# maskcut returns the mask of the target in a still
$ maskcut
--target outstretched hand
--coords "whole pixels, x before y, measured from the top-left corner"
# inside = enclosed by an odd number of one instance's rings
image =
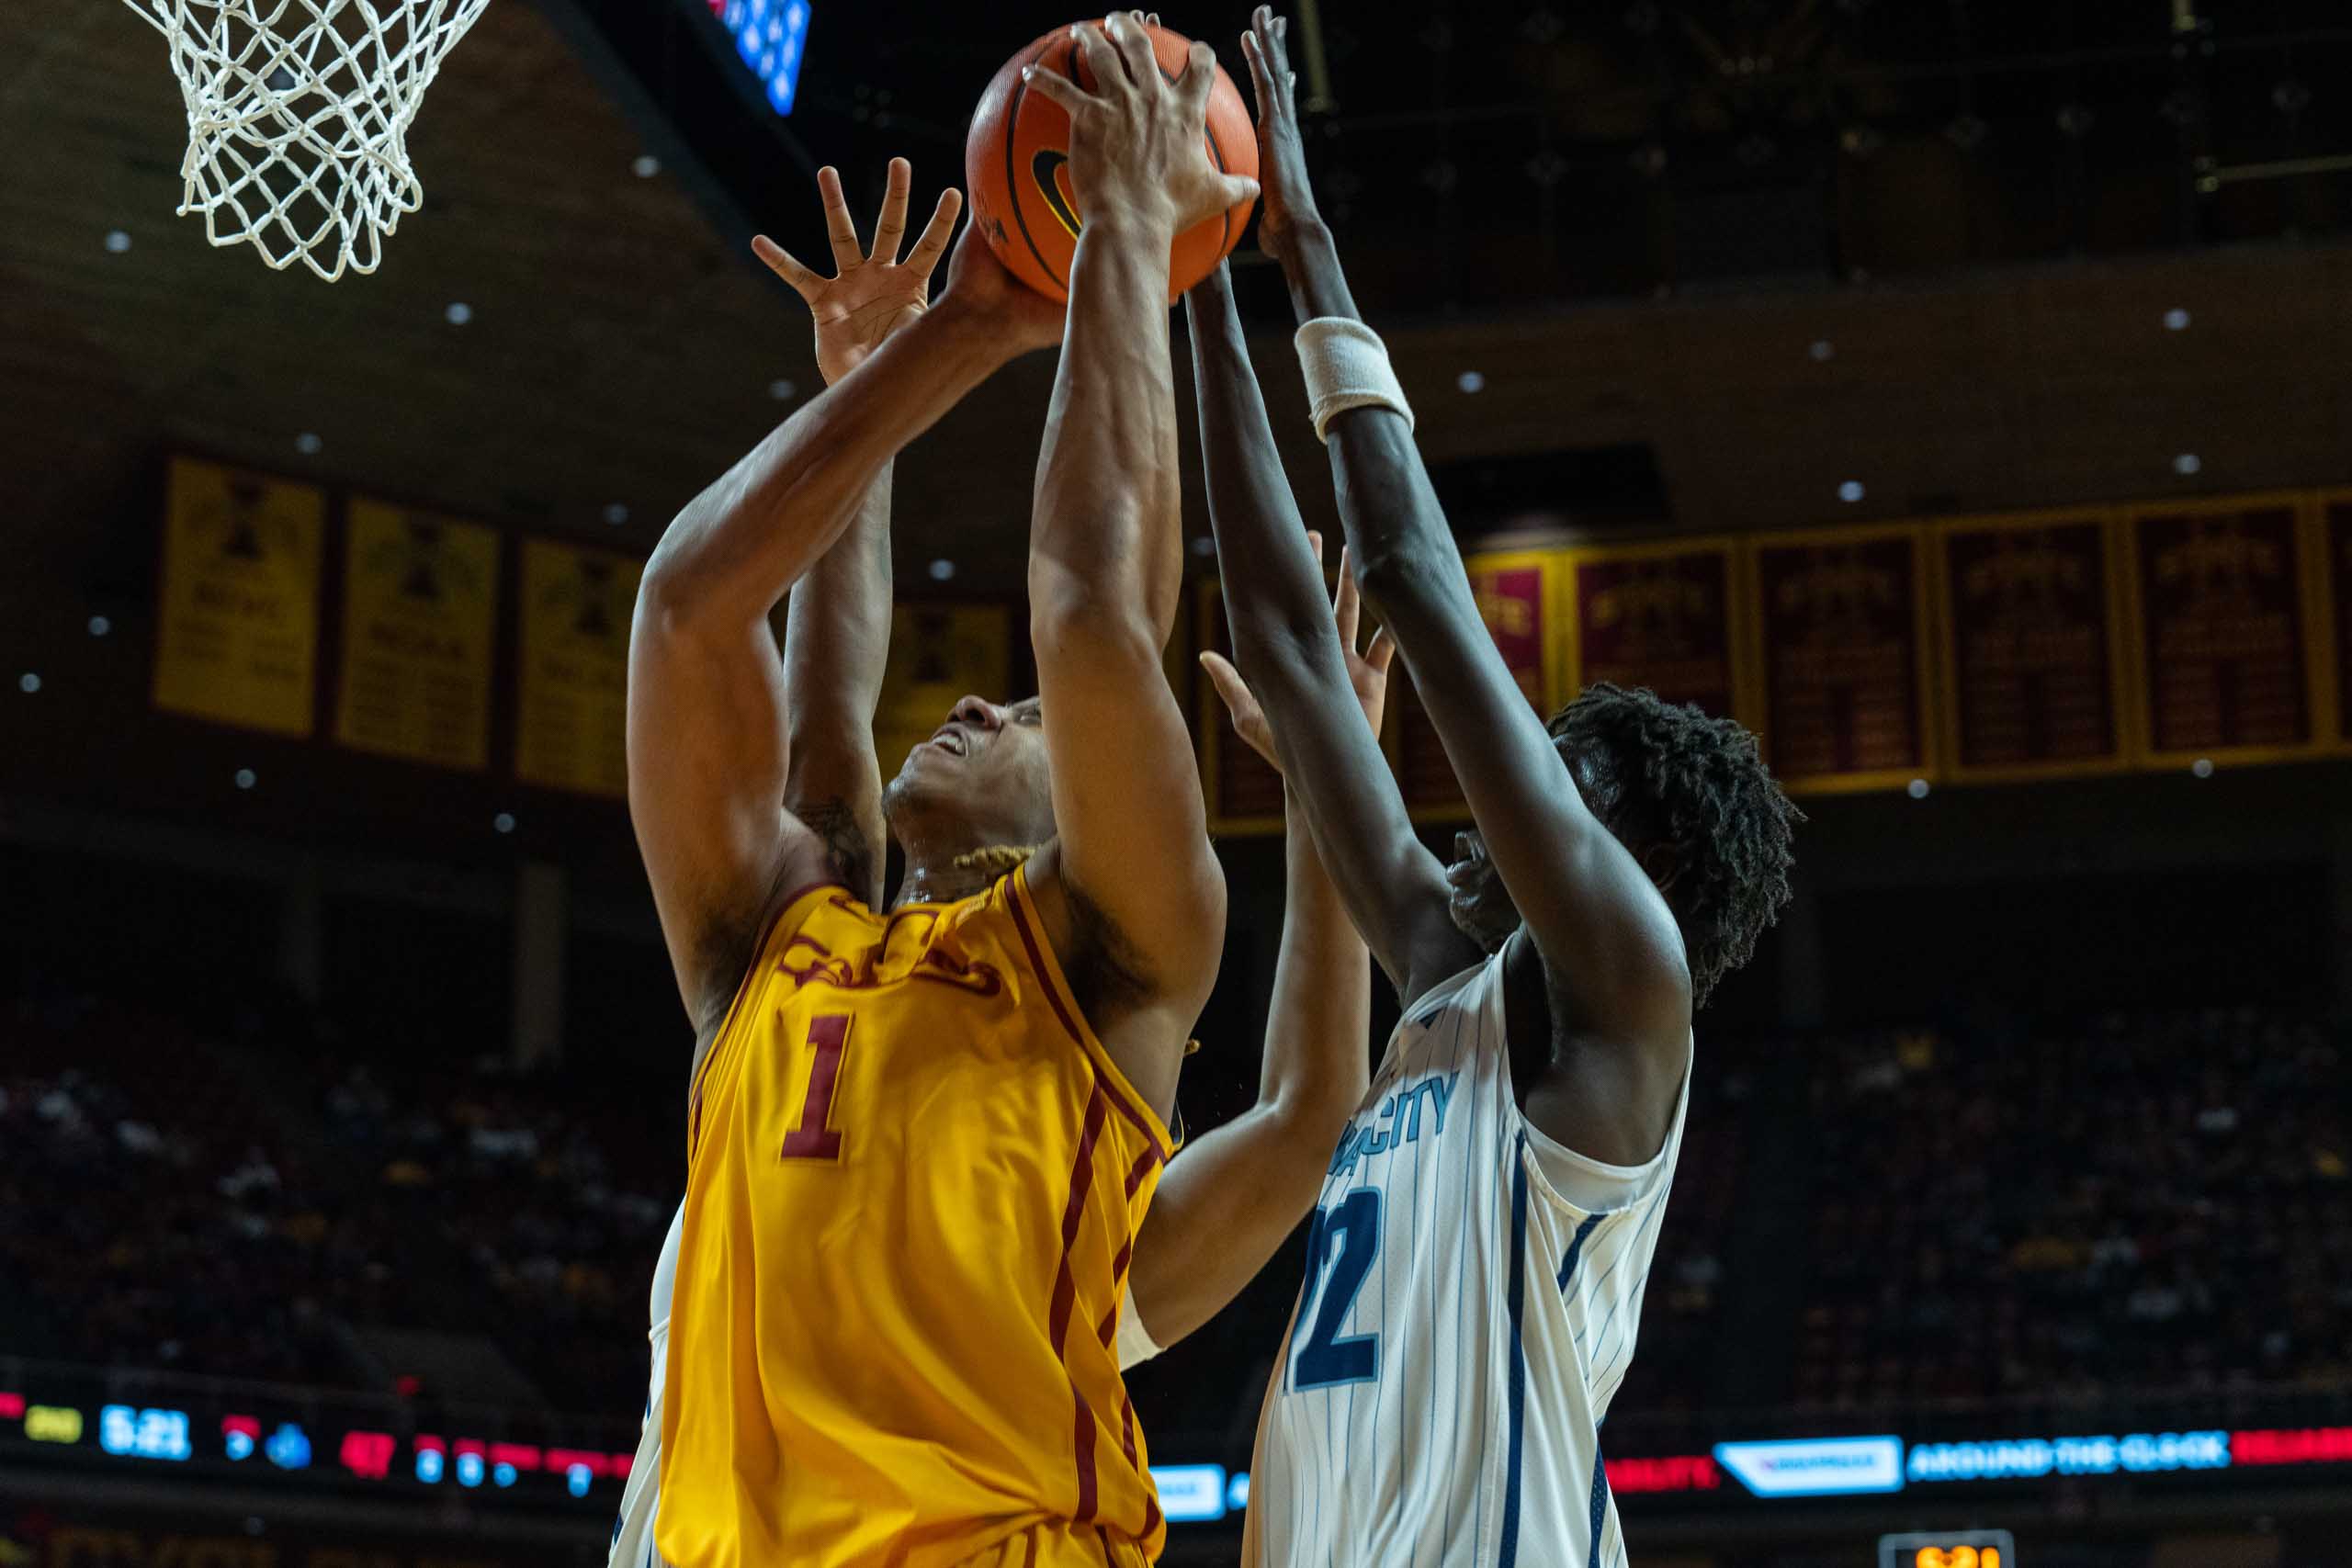
[[[1368,725],[1377,737],[1384,719],[1388,674],[1396,647],[1385,626],[1376,632],[1368,646],[1358,651],[1362,600],[1344,547],[1332,612],[1352,689]],[[1232,716],[1238,734],[1270,765],[1281,770],[1270,725],[1257,698],[1228,659],[1206,650],[1198,657]],[[1308,531],[1309,543],[1318,563],[1323,558],[1321,534]]]
[[[1214,53],[1204,42],[1193,42],[1184,72],[1171,81],[1162,75],[1143,11],[1113,13],[1102,25],[1075,25],[1070,31],[1095,81],[1091,90],[1040,63],[1023,69],[1029,89],[1062,107],[1070,116],[1069,172],[1072,186],[1085,194],[1087,225],[1136,223],[1172,234],[1250,198],[1257,191],[1256,180],[1218,171],[1210,162],[1204,140],[1207,104],[1216,73]]]
[[[1296,72],[1291,67],[1287,51],[1287,18],[1274,15],[1270,6],[1261,5],[1253,11],[1251,29],[1241,37],[1241,47],[1250,73],[1258,112],[1259,169],[1263,190],[1260,223],[1260,247],[1278,260],[1283,259],[1299,226],[1321,222],[1306,168],[1295,103]]]
[[[961,193],[952,186],[943,191],[933,213],[911,252],[900,260],[911,181],[911,166],[905,158],[892,158],[870,251],[862,251],[837,171],[830,165],[819,170],[818,181],[837,275],[830,279],[807,267],[763,233],[752,240],[754,254],[809,306],[814,319],[816,355],[820,374],[829,385],[842,378],[895,332],[925,311],[930,276],[947,244],[962,204]]]

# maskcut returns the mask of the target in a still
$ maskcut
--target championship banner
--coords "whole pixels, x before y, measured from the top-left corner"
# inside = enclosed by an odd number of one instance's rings
[[[1715,539],[1577,550],[1569,557],[1562,696],[1566,701],[1591,683],[1606,681],[1626,688],[1647,688],[1668,702],[1693,704],[1715,717],[1732,717],[1739,689],[1733,541]]]
[[[1557,670],[1558,617],[1552,613],[1552,597],[1564,560],[1557,552],[1510,552],[1465,557],[1464,563],[1480,614],[1505,663],[1533,709],[1547,716],[1558,704],[1553,673]],[[1415,819],[1464,819],[1467,808],[1437,731],[1399,660],[1392,668],[1390,711],[1395,715],[1394,756],[1401,793]]]
[[[1769,536],[1755,544],[1756,645],[1764,695],[1754,723],[1774,773],[1792,793],[1896,788],[1935,773],[1936,743],[1931,730],[1925,631],[1928,617],[1924,530],[1908,525]]]
[[[894,778],[910,752],[946,723],[954,705],[966,695],[978,695],[991,702],[1004,702],[1011,694],[1011,611],[1004,605],[901,604],[894,606],[884,681],[875,719],[876,752],[884,782]]]
[[[2149,508],[2133,513],[2129,524],[2130,620],[2142,677],[2138,715],[2146,761],[2165,766],[2204,758],[2258,761],[2308,753],[2316,742],[2315,660],[2295,498],[2270,497]]]
[[[312,734],[325,494],[314,486],[177,457],[170,464],[162,553],[153,700],[159,709],[296,738]]]
[[[531,537],[523,542],[520,627],[521,672],[515,771],[524,783],[624,798],[627,790],[626,712],[628,646],[642,562],[612,551]]]
[[[2332,629],[2336,738],[2340,745],[2352,747],[2352,493],[2328,496],[2317,521],[2318,548],[2326,568],[2320,575],[2327,592],[2324,599]]]
[[[1202,777],[1211,832],[1230,835],[1281,833],[1284,828],[1284,787],[1281,773],[1258,756],[1239,736],[1208,674],[1196,667],[1194,716]],[[1204,579],[1195,588],[1195,647],[1231,658],[1231,643],[1218,581]],[[1394,668],[1401,674],[1401,661]]]
[[[1945,523],[1936,528],[1937,585],[1943,643],[1941,714],[1949,771],[1959,779],[1995,780],[2110,772],[2124,762],[2123,621],[2120,583],[2110,558],[2111,528],[2103,512]]]
[[[341,666],[334,738],[353,749],[452,768],[481,770],[487,767],[501,536],[493,529],[356,497],[349,502]]]

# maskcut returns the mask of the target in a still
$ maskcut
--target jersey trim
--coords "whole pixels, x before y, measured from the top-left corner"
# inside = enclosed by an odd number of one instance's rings
[[[1064,1029],[1090,1057],[1112,1104],[1144,1134],[1162,1165],[1174,1151],[1168,1125],[1136,1092],[1083,1017],[1051,944],[1043,939],[1044,925],[1023,867],[1016,867],[1005,880],[1008,890],[1007,903],[1034,970]]]
[[[752,955],[718,1031],[712,1035],[710,1044],[689,1079],[689,1161],[698,1142],[701,1093],[715,1063],[729,1042],[729,1034],[755,979],[765,970],[775,937],[786,927],[787,915],[819,894],[851,891],[846,883],[837,878],[823,878],[797,886],[780,900],[765,919]]]
[[[1511,1342],[1508,1388],[1509,1429],[1506,1489],[1498,1560],[1498,1568],[1515,1568],[1520,1532],[1526,1368],[1523,1325],[1526,1271],[1528,1184],[1525,1138],[1523,1133],[1514,1147],[1511,1230],[1511,1258],[1509,1279],[1509,1321]]]

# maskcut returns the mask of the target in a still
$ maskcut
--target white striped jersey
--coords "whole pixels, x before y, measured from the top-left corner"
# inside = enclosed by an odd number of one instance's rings
[[[670,1227],[653,1276],[650,1302],[650,1369],[646,1413],[608,1555],[608,1568],[659,1568],[660,1561],[654,1548],[654,1529],[660,1492],[660,1450],[671,1308],[682,1235],[684,1210],[683,1203]]]
[[[1412,1568],[1611,1568],[1624,1562],[1624,1545],[1600,1456],[1599,1428],[1627,1370],[1688,1108],[1688,1072],[1663,1148],[1642,1167],[1606,1166],[1557,1145],[1527,1122],[1514,1099],[1505,1024],[1503,957],[1499,954],[1419,998],[1398,1026],[1366,1098],[1338,1145],[1311,1224],[1306,1276],[1261,1416],[1242,1561],[1252,1568],[1306,1563]]]

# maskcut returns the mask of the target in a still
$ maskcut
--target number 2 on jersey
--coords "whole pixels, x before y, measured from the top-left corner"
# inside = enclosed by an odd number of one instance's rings
[[[1340,1338],[1339,1330],[1359,1295],[1381,1244],[1381,1193],[1366,1187],[1314,1213],[1309,1233],[1306,1295],[1299,1309],[1303,1318],[1310,1306],[1315,1308],[1312,1327],[1293,1365],[1293,1392],[1373,1380],[1377,1374],[1377,1334],[1360,1334]]]
[[[788,1132],[782,1142],[780,1156],[786,1159],[803,1158],[839,1161],[842,1153],[842,1134],[830,1127],[840,1063],[849,1032],[849,1015],[821,1015],[810,1021],[808,1038],[813,1055],[808,1084],[797,1124]]]

